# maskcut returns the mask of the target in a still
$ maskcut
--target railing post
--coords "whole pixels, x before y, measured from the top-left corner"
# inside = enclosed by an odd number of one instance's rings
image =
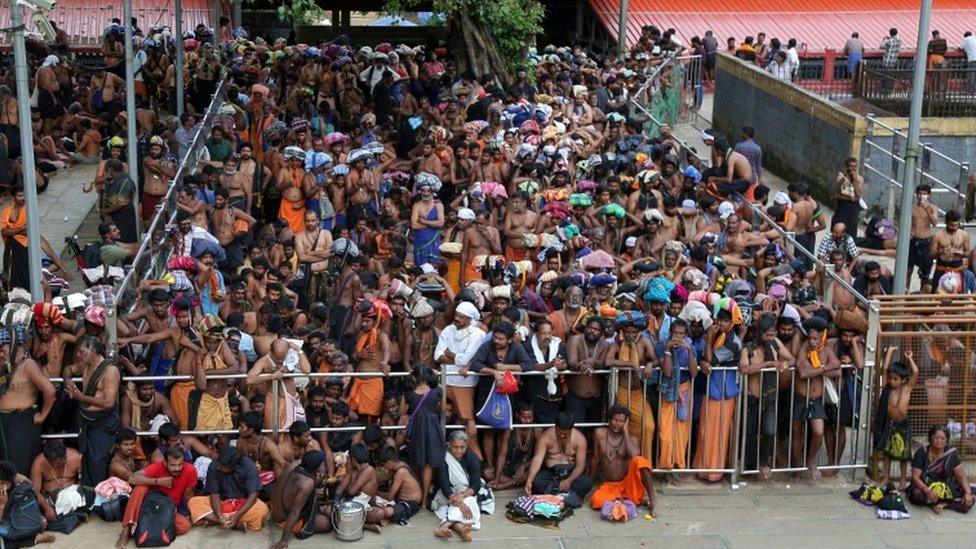
[[[959,175],[957,183],[957,190],[958,192],[955,207],[957,211],[961,208],[965,208],[964,216],[966,221],[970,220],[973,214],[973,197],[974,187],[968,182],[970,167],[970,162],[961,162],[959,169]],[[963,197],[965,197],[965,204],[959,204]]]
[[[747,378],[740,373],[736,372],[738,382],[740,389],[734,408],[734,413],[730,445],[730,458],[733,471],[730,476],[731,485],[734,490],[738,489],[739,480],[744,466],[742,457],[740,454],[740,439],[744,414],[743,404],[747,399],[743,398],[743,394],[748,394],[748,391],[743,391],[742,388],[747,388],[748,383]],[[758,375],[762,376],[762,372]]]
[[[107,312],[106,326],[107,330],[108,342],[107,357],[111,362],[115,363],[117,359],[118,351],[117,341],[118,333],[117,329],[118,325],[117,309],[118,297],[115,302],[106,308]]]
[[[898,176],[899,168],[899,151],[900,147],[899,132],[895,131],[892,135],[891,160],[891,177],[887,182],[888,200],[886,216],[891,220],[895,219],[895,208],[896,194],[892,185],[892,182],[901,180]]]
[[[446,441],[446,430],[447,418],[444,412],[447,405],[447,370],[446,365],[442,365],[440,372],[442,393],[441,400],[441,412],[440,416],[441,422],[441,439]]]
[[[856,463],[865,463],[865,477],[872,448],[872,438],[870,434],[871,420],[870,415],[873,408],[874,385],[877,362],[884,353],[881,348],[880,301],[873,300],[868,303],[868,331],[866,336],[864,353],[865,367],[862,373],[862,380],[859,405],[857,409],[858,413],[854,426],[861,433],[855,438],[858,442],[851,451]],[[857,483],[859,468],[854,468],[852,474],[852,481]],[[863,446],[859,443],[863,440]]]
[[[279,390],[280,382],[277,380],[272,380],[272,399],[274,402],[274,414],[272,420],[272,430],[273,438],[276,444],[279,442],[280,422],[280,404]]]

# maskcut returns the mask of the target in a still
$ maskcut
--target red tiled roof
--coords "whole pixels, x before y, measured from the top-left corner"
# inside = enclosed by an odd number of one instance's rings
[[[654,25],[662,29],[674,28],[687,44],[694,35],[702,36],[706,30],[712,30],[723,48],[726,39],[733,35],[739,43],[745,36],[765,32],[768,38],[778,37],[782,42],[794,38],[809,51],[822,51],[826,49],[842,49],[852,32],[857,32],[868,47],[876,47],[892,26],[898,29],[905,48],[913,50],[917,39],[919,0],[862,0],[855,3],[848,0],[822,0],[816,3],[797,0],[783,0],[775,5],[760,0],[629,0],[627,43],[632,44],[639,40],[642,25]],[[976,31],[976,0],[934,0],[931,30],[940,30],[952,49],[960,43],[964,30]],[[621,0],[589,0],[592,8],[611,36],[617,38]]]
[[[48,18],[69,35],[72,45],[89,46],[98,46],[101,42],[101,37],[113,18],[122,19],[123,9],[121,0],[60,0],[55,9],[48,13]],[[137,18],[138,26],[145,31],[155,25],[169,25],[172,29],[175,25],[175,13],[173,0],[132,0],[133,16]],[[210,25],[212,14],[209,0],[183,0],[183,28],[191,30],[201,22]],[[0,28],[10,27],[10,10],[5,7],[0,12]],[[32,12],[26,11],[27,29],[34,30],[34,26],[30,19]],[[0,35],[0,44],[9,44],[9,35],[4,33]]]

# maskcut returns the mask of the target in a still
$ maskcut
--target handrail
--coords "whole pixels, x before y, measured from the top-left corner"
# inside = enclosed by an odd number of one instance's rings
[[[797,242],[792,235],[796,233],[789,232],[782,228],[759,207],[746,199],[740,194],[736,193],[738,199],[745,202],[752,209],[753,213],[757,214],[764,220],[787,241],[794,246],[795,250],[799,250],[824,272],[828,274],[833,280],[841,285],[841,287],[850,293],[860,302],[870,308],[873,308],[871,301],[857,291],[849,284],[825,265],[813,252],[807,250],[804,246]]]

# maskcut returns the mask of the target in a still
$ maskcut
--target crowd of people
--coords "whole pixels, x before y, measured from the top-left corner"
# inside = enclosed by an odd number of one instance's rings
[[[864,296],[890,292],[890,272],[860,253],[894,249],[890,222],[878,219],[857,239],[863,181],[852,158],[837,179],[837,207],[831,223],[803,181],[774,193],[764,183],[757,130],[746,126],[738,137],[702,131],[707,150],[691,150],[665,126],[651,140],[626,102],[675,41],[648,31],[649,48],[622,61],[552,45],[530,56],[509,87],[457,68],[445,47],[353,46],[342,39],[320,45],[269,43],[236,30],[199,28],[185,37],[187,113],[173,118],[173,38],[166,29],[137,33],[143,85],[137,87],[139,158],[126,160],[119,56],[120,25],[111,28],[102,49],[107,65],[87,74],[53,54],[37,68],[39,135],[50,129],[55,153],[99,164],[89,191],[99,193],[100,235],[84,294],[66,295],[68,271],[53,252],[43,298],[11,288],[0,329],[0,501],[30,481],[45,527],[68,532],[74,516],[95,507],[108,520],[122,520],[121,547],[171,500],[175,535],[204,524],[255,532],[270,519],[283,529],[277,546],[332,529],[330,507],[348,499],[363,506],[366,528],[376,531],[430,509],[441,521],[434,535],[471,540],[498,489],[524,490],[510,511],[525,518],[588,505],[615,519],[642,505],[658,516],[652,471],[674,484],[690,468],[705,482],[718,482],[739,456],[730,452],[735,405],[746,397],[744,468],[768,478],[775,468],[805,468],[813,479],[836,473],[845,452],[846,429],[857,424],[867,328],[862,302],[782,237],[785,231]],[[973,289],[973,250],[955,212],[945,214],[946,229],[933,234],[938,214],[919,185],[911,238],[923,291],[960,292]],[[151,220],[184,156],[196,167],[178,182],[176,221],[162,237],[165,269],[138,280],[139,303],[118,317],[118,355],[109,352],[108,311],[115,303],[109,268],[128,266],[140,240],[135,219]],[[966,511],[973,495],[942,431],[934,429],[912,464],[912,500]],[[904,423],[921,356],[885,360],[888,381],[876,446],[903,464],[912,444]],[[13,186],[14,203],[1,213],[10,287],[27,287],[23,190]],[[205,109],[219,88],[219,111],[200,151],[192,148]],[[129,179],[126,161],[139,163],[140,181]],[[41,434],[76,433],[78,438],[44,438]],[[946,489],[930,486],[936,468]],[[125,380],[142,375],[180,378]]]

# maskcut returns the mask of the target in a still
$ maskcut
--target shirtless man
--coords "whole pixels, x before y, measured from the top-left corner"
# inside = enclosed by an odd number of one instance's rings
[[[617,402],[630,410],[630,419],[628,423],[628,432],[633,436],[638,438],[642,455],[649,456],[653,446],[655,425],[652,413],[646,413],[651,409],[644,395],[644,382],[653,366],[658,362],[654,349],[649,339],[640,335],[647,325],[646,318],[638,312],[635,319],[617,317],[621,332],[618,341],[611,343],[605,354],[605,362],[608,367],[621,369],[618,379]]]
[[[360,328],[355,347],[356,371],[360,373],[380,373],[387,376],[390,371],[390,349],[392,345],[386,333],[374,329],[382,320],[376,307],[370,304],[368,310],[359,310]],[[384,392],[384,379],[380,376],[375,377],[357,377],[353,379],[348,400],[351,408],[368,423],[375,421],[382,413],[382,399]]]
[[[231,154],[224,160],[223,167],[223,173],[218,176],[218,180],[220,187],[226,189],[229,194],[229,203],[234,207],[250,213],[253,202],[252,192],[253,190],[253,174],[247,174],[239,171],[241,158],[238,154]]]
[[[398,450],[386,446],[381,452],[377,463],[388,475],[390,485],[388,491],[377,491],[377,497],[393,502],[393,506],[381,506],[373,507],[367,517],[367,522],[379,522],[383,527],[390,522],[405,525],[421,508],[422,490],[420,484],[408,465],[400,460]]]
[[[38,109],[41,115],[42,123],[41,135],[50,135],[52,126],[65,113],[65,108],[60,102],[60,86],[54,66],[60,63],[59,59],[55,56],[48,56],[36,73],[38,100]],[[50,62],[53,57],[53,63]]]
[[[144,222],[150,221],[156,215],[156,207],[167,193],[169,183],[176,173],[177,168],[176,163],[170,158],[163,155],[164,143],[161,137],[153,136],[150,140],[149,155],[143,158],[144,176],[141,204],[141,217]]]
[[[635,438],[627,433],[626,426],[629,419],[629,411],[625,406],[613,405],[608,412],[609,421],[606,428],[598,428],[593,432],[594,446],[589,471],[590,477],[595,478],[597,471],[601,472],[605,482],[598,486],[591,500],[591,507],[599,510],[604,503],[621,499],[629,500],[635,505],[647,505],[652,516],[659,517],[659,512],[654,495],[651,464],[640,452]]]
[[[527,208],[530,198],[526,193],[520,191],[511,198],[511,207],[505,217],[503,232],[506,238],[505,256],[510,261],[520,261],[528,258],[528,252],[522,239],[523,235],[533,232],[538,222],[538,215]]]
[[[278,173],[276,186],[281,195],[281,201],[278,213],[278,217],[287,221],[291,230],[295,232],[302,230],[303,226],[302,222],[304,213],[306,208],[305,199],[316,194],[317,190],[314,177],[303,169],[304,155],[302,150],[295,147],[288,147],[285,151],[286,164]]]
[[[331,233],[321,227],[318,214],[314,211],[305,211],[304,220],[304,230],[296,233],[294,238],[296,253],[300,262],[309,265],[310,280],[307,279],[310,301],[325,296],[325,287],[328,283],[327,276],[329,269],[331,253],[331,248],[333,241]]]
[[[478,264],[477,259],[492,255],[502,254],[502,248],[498,229],[490,225],[488,215],[484,210],[479,210],[475,215],[475,221],[463,230],[462,242],[460,283],[462,286],[468,282],[482,278],[480,269],[485,263]]]
[[[366,217],[370,211],[370,202],[378,206],[379,188],[379,183],[376,172],[367,165],[367,155],[361,154],[357,156],[351,155],[350,168],[346,183],[346,195],[350,204],[347,217],[347,225],[350,226],[360,219]]]
[[[110,475],[125,481],[128,481],[131,475],[138,469],[134,454],[137,442],[136,434],[133,430],[124,428],[120,430],[116,438],[116,443],[114,452],[110,461],[108,470]]]
[[[415,173],[425,172],[433,174],[440,178],[444,177],[446,171],[439,157],[435,153],[435,144],[433,140],[428,138],[424,140],[414,158],[414,169]]]
[[[921,184],[916,187],[916,201],[913,205],[912,212],[912,223],[906,287],[911,287],[911,278],[915,268],[918,267],[919,277],[923,284],[928,281],[932,268],[932,257],[930,253],[932,234],[932,228],[938,224],[938,207],[930,202],[931,188],[928,184]]]
[[[285,371],[308,374],[311,370],[310,364],[302,351],[283,339],[273,339],[269,352],[257,360],[248,373],[245,382],[251,391],[267,395],[271,393],[271,383],[281,383],[279,390],[280,407],[270,403],[265,406],[265,425],[273,425],[275,411],[280,409],[279,430],[288,429],[296,420],[304,420],[305,413],[298,395],[294,377],[284,377]],[[297,364],[286,366],[286,362],[293,360],[288,356],[293,352],[297,354]]]
[[[378,492],[378,483],[376,473],[373,466],[369,464],[370,460],[370,455],[367,447],[363,443],[352,444],[348,452],[348,461],[346,465],[346,473],[342,478],[337,487],[334,499],[339,502],[344,496],[352,497],[354,501],[369,502]],[[379,532],[378,524],[365,524],[366,528],[372,531]]]
[[[278,477],[289,463],[282,457],[278,447],[271,438],[262,433],[264,422],[264,415],[252,410],[243,414],[238,423],[238,430],[237,447],[243,455],[251,459],[257,467],[259,472],[271,471]]]
[[[748,182],[754,181],[752,168],[747,158],[742,154],[735,151],[724,137],[717,138],[713,145],[715,152],[725,158],[726,175],[713,178],[712,183],[719,184],[723,183],[728,184],[741,180]]]
[[[309,425],[304,421],[294,421],[288,429],[288,437],[278,444],[279,454],[286,463],[291,463],[300,458],[305,452],[314,451],[322,451],[320,444],[312,435]]]
[[[772,313],[765,313],[760,318],[757,325],[757,335],[761,339],[742,349],[738,364],[739,372],[747,378],[747,416],[746,463],[749,470],[758,466],[764,479],[770,478],[777,423],[777,409],[776,402],[781,384],[790,381],[789,366],[794,363],[793,356],[786,345],[777,337],[776,316]],[[776,368],[779,372],[763,372],[762,369]]]
[[[567,343],[567,357],[570,370],[580,374],[566,377],[569,389],[566,399],[566,408],[573,416],[575,423],[601,422],[603,408],[605,383],[602,377],[591,373],[603,366],[608,345],[603,335],[604,327],[603,321],[600,317],[594,316],[587,320],[584,333],[572,335]]]
[[[0,446],[0,458],[13,462],[19,471],[28,471],[34,458],[41,452],[41,425],[47,417],[55,401],[55,389],[45,373],[29,355],[25,346],[26,331],[19,331],[12,327],[2,327],[0,331],[0,362],[4,371],[9,372],[7,380],[7,390],[0,398],[0,424],[3,434],[3,442]],[[34,409],[39,397],[43,400],[40,409]]]
[[[280,482],[276,483],[271,497],[272,521],[281,526],[282,532],[280,539],[271,549],[286,549],[289,544],[289,539],[294,532],[297,539],[305,539],[316,533],[328,533],[333,529],[329,515],[320,511],[316,497],[317,489],[325,477],[324,464],[325,459],[323,453],[316,451],[309,451],[302,455],[300,459],[289,465],[282,472]]]
[[[826,222],[822,210],[816,200],[809,195],[807,184],[800,182],[789,184],[788,190],[789,196],[793,203],[792,210],[794,216],[793,229],[796,233],[796,241],[812,254],[816,254],[816,234],[826,228]],[[812,260],[804,254],[799,253],[795,254],[807,263],[808,269],[812,268]]]
[[[118,395],[121,375],[118,367],[105,358],[105,346],[96,336],[85,335],[79,342],[76,354],[79,363],[84,366],[82,390],[73,383],[67,383],[63,386],[68,397],[78,402],[79,408],[79,449],[85,457],[81,473],[82,486],[95,486],[108,477],[108,467],[115,441],[115,435],[119,427],[118,404]],[[94,492],[86,492],[85,496],[89,504],[93,501]]]
[[[177,417],[168,398],[161,392],[157,391],[153,381],[145,380],[130,382],[126,391],[122,394],[120,404],[120,421],[123,428],[131,429],[137,432],[148,432],[152,423],[156,416],[163,414],[171,421],[176,421]],[[150,454],[155,445],[140,444],[144,448],[136,448],[136,456],[143,459]]]
[[[192,226],[203,228],[209,227],[209,223],[207,215],[209,208],[207,204],[197,196],[191,187],[187,186],[181,186],[177,192],[177,208],[180,212],[184,212],[190,216],[190,222]]]
[[[970,248],[970,238],[967,232],[961,228],[961,216],[957,210],[948,210],[945,215],[945,229],[935,235],[932,239],[929,250],[930,256],[934,258],[936,262],[933,277],[933,288],[937,287],[940,277],[948,272],[956,272],[961,273],[967,266],[967,260]]]
[[[769,243],[766,238],[750,231],[748,225],[742,221],[738,215],[733,213],[725,220],[723,230],[719,237],[719,250],[727,265],[731,267],[738,267],[745,270],[753,265],[753,259],[742,259],[743,254],[750,248],[756,246],[764,246]]]
[[[273,174],[266,164],[257,162],[253,157],[253,145],[246,142],[240,145],[239,150],[240,159],[238,165],[238,172],[247,183],[245,185],[245,190],[250,189],[252,201],[248,204],[253,206],[253,192],[261,193],[265,189],[272,178]],[[248,208],[248,212],[253,211]]]
[[[793,466],[804,458],[812,479],[816,480],[820,478],[821,474],[817,466],[817,455],[823,442],[826,416],[826,412],[823,401],[824,387],[824,376],[839,380],[842,374],[839,361],[833,349],[825,344],[824,332],[827,328],[827,322],[820,317],[812,316],[802,323],[808,338],[802,345],[795,366],[800,378],[794,386],[793,404],[792,437]],[[806,437],[805,422],[809,422],[809,441],[804,455],[804,444]]]
[[[73,448],[66,448],[62,440],[55,439],[46,444],[43,453],[37,456],[29,468],[31,481],[33,485],[40,510],[48,521],[52,521],[56,519],[55,503],[60,492],[65,489],[77,484],[81,468],[82,454]]]
[[[233,271],[243,264],[243,254],[238,236],[239,231],[238,221],[246,222],[250,226],[256,223],[255,219],[243,210],[230,204],[229,192],[224,188],[217,188],[214,194],[214,209],[212,213],[212,231],[226,252],[226,259],[222,265],[225,269]]]
[[[535,454],[535,446],[544,431],[540,428],[520,428],[513,430],[506,444],[500,445],[498,456],[497,466],[499,473],[496,479],[490,484],[494,490],[502,490],[517,486],[523,486],[526,481],[529,467]],[[534,414],[531,404],[524,402],[518,402],[516,409],[516,423],[524,425],[536,423]]]
[[[191,314],[192,304],[182,296],[173,301],[173,306],[176,310],[174,325],[160,331],[138,335],[131,338],[119,338],[119,345],[124,346],[130,343],[146,344],[159,343],[163,345],[159,358],[161,371],[164,367],[168,371],[172,362],[176,362],[175,375],[193,376],[198,352],[202,350],[203,342],[191,325]],[[195,386],[194,381],[179,381],[173,384],[170,398],[177,421],[181,428],[187,428],[189,419],[188,398],[190,392]]]
[[[529,469],[524,490],[527,495],[565,493],[571,490],[583,501],[593,486],[592,480],[585,475],[586,465],[587,442],[582,432],[574,428],[573,416],[568,412],[561,412],[557,417],[554,427],[546,429],[536,444],[535,454]]]

